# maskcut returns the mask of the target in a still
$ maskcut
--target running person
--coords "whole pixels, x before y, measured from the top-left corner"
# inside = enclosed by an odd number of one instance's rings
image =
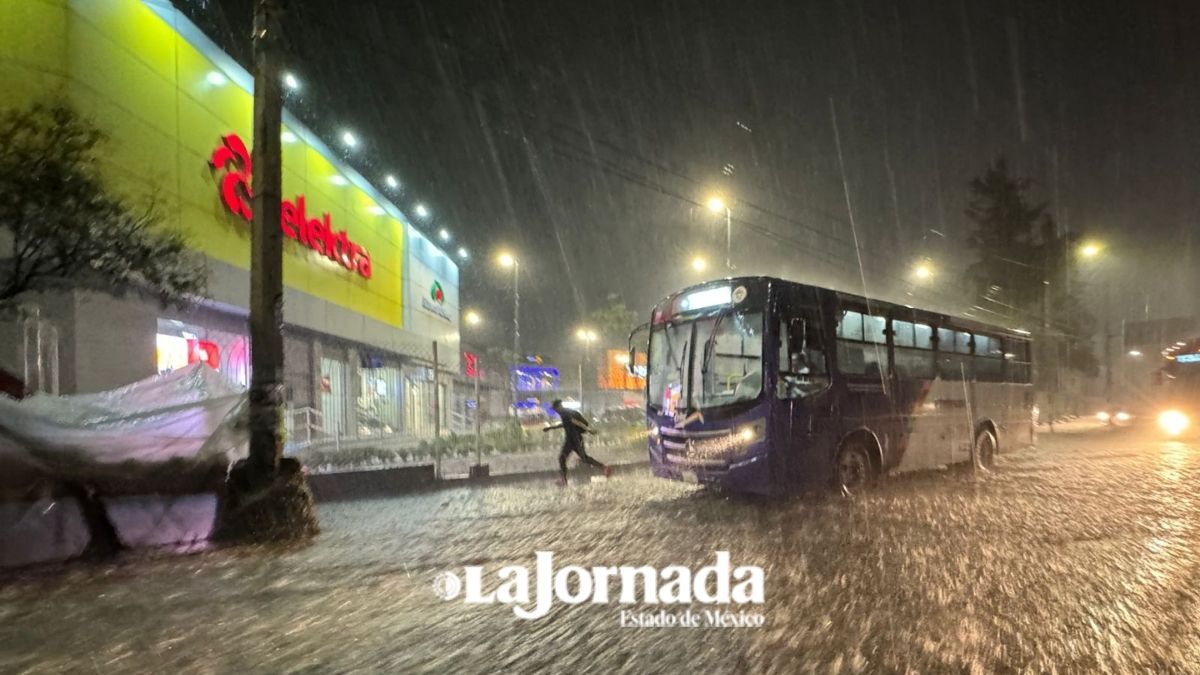
[[[578,455],[581,461],[601,469],[606,477],[611,476],[611,468],[588,455],[585,450],[585,446],[583,437],[585,433],[597,434],[582,414],[564,407],[561,400],[555,399],[550,407],[561,417],[559,423],[545,427],[543,431],[548,431],[559,428],[564,430],[564,442],[559,457],[560,472],[561,476],[559,483],[565,486],[567,482],[567,459],[572,452]]]

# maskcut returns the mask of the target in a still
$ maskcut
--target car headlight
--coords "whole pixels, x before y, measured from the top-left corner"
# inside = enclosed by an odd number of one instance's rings
[[[1129,421],[1132,417],[1129,413],[1123,411],[1115,414],[1114,419],[1118,422],[1125,422]]]
[[[1166,433],[1171,436],[1176,436],[1184,432],[1190,425],[1190,420],[1187,415],[1177,410],[1165,410],[1159,414],[1157,421],[1160,428]]]
[[[1111,417],[1109,413],[1105,411],[1101,411],[1096,413],[1096,417],[1099,421],[1104,422],[1108,422]]]

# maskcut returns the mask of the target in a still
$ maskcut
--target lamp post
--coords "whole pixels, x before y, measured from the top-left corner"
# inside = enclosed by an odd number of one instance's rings
[[[582,342],[584,346],[579,365],[579,399],[581,410],[583,406],[584,396],[584,381],[583,377],[584,367],[584,362],[590,358],[590,346],[598,340],[598,336],[595,331],[588,328],[579,328],[576,332],[576,338]]]
[[[728,271],[732,271],[733,267],[731,261],[731,209],[720,196],[713,196],[707,202],[707,206],[711,212],[720,214],[723,211],[725,215],[726,231],[726,267]]]
[[[521,359],[520,339],[519,307],[520,303],[519,284],[519,260],[509,252],[502,252],[497,259],[499,265],[504,268],[513,270],[513,289],[514,299],[513,316],[514,338],[514,358]],[[514,408],[517,401],[517,389],[516,382],[512,381],[512,388]]]
[[[1103,353],[1105,376],[1105,402],[1111,402],[1113,360],[1111,342],[1113,337],[1110,333],[1111,304],[1111,275],[1107,275],[1104,280],[1104,293],[1102,326],[1103,342]],[[1092,262],[1101,259],[1106,248],[1104,244],[1096,241],[1088,241],[1081,244],[1077,250],[1078,257],[1086,262]]]
[[[481,363],[478,353],[475,354],[473,383],[474,389],[475,412],[474,416],[476,467],[482,467],[481,454],[481,411],[480,388],[480,379],[482,372]],[[472,327],[478,327],[482,322],[482,318],[479,313],[470,309],[464,316],[465,322]]]

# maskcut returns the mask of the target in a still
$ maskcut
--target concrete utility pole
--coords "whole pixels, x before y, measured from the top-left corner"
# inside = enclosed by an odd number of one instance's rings
[[[282,341],[282,307],[281,154],[280,140],[282,107],[278,58],[280,34],[279,21],[283,0],[257,0],[252,38],[254,50],[254,101],[252,171],[253,208],[250,283],[251,382],[249,394],[249,457],[235,464],[219,497],[214,539],[242,541],[281,541],[310,537],[319,532],[312,496],[297,459],[282,457],[281,421],[283,364]]]
[[[282,232],[280,227],[282,182],[281,133],[282,97],[278,57],[280,33],[279,26],[280,0],[259,0],[255,12],[253,34],[254,70],[254,96],[252,165],[253,215],[251,245],[250,299],[251,379],[249,391],[250,461],[252,471],[260,476],[275,475],[283,452],[280,435],[281,393],[283,372],[282,325],[283,282],[282,277]]]

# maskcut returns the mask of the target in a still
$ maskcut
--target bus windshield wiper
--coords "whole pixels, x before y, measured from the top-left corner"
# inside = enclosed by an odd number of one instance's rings
[[[701,375],[701,397],[702,403],[705,398],[705,394],[708,390],[707,383],[707,377],[711,360],[715,352],[715,343],[721,324],[728,312],[723,312],[716,317],[710,334],[705,344],[702,360]]]

